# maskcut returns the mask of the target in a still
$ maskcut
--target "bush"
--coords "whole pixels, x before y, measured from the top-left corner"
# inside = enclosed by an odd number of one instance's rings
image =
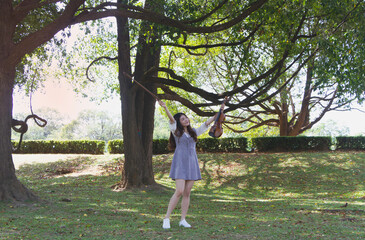
[[[164,154],[170,152],[168,148],[168,139],[154,139],[153,142],[153,154]]]
[[[204,152],[247,152],[247,138],[204,138],[198,139],[197,146],[197,151]],[[168,150],[168,139],[153,139],[153,154],[162,154],[172,152]],[[112,140],[108,142],[108,149],[109,153],[114,154],[123,154],[124,152],[123,140]]]
[[[219,139],[217,138],[201,138],[200,140],[199,138],[196,147],[197,151],[202,152],[219,152],[218,147],[219,149]]]
[[[348,136],[346,137],[336,137],[336,150],[365,150],[365,138],[364,136],[354,137]]]
[[[52,140],[48,141],[42,141],[22,141],[21,148],[15,153],[21,153],[25,154],[32,153],[32,154],[37,153],[55,153],[72,154],[70,153],[77,154],[104,154],[105,145],[105,141],[87,140],[83,140],[61,141],[56,141]],[[13,146],[17,146],[17,143],[13,142]]]
[[[124,152],[124,145],[123,140],[112,140],[108,141],[108,152],[111,154],[123,154]]]
[[[197,145],[197,151],[204,152],[247,152],[247,142],[248,144],[247,138],[203,138],[198,140]]]
[[[248,139],[246,138],[242,137],[240,138],[223,138],[219,140],[220,142],[220,150],[224,152],[248,152]]]
[[[153,142],[152,148],[153,154],[161,154],[168,153],[169,151],[167,145],[168,147],[168,140],[166,139],[154,139]],[[123,140],[112,140],[108,142],[108,152],[112,154],[123,154],[124,152],[124,145]]]
[[[252,138],[252,146],[256,151],[263,152],[277,152],[300,151],[312,150],[315,151],[326,151],[330,149],[331,143],[331,137],[314,137],[300,136],[298,137],[262,137]],[[103,141],[76,140],[68,141],[52,141],[23,141],[21,149],[15,153],[61,153],[65,154],[69,153],[80,154],[104,154],[105,142]],[[202,152],[248,152],[248,138],[200,138],[197,143],[197,151]],[[335,149],[352,150],[365,150],[365,137],[361,136],[359,137],[336,137],[337,144]],[[153,154],[162,154],[170,152],[167,147],[168,145],[168,139],[154,139],[152,147]],[[112,154],[124,154],[124,148],[123,140],[112,140],[108,142],[108,152]],[[14,147],[17,143],[13,142]]]
[[[252,145],[255,150],[261,152],[278,152],[299,151],[313,150],[316,151],[326,151],[330,149],[331,143],[331,137],[314,137],[298,136],[296,137],[258,137],[252,139]]]

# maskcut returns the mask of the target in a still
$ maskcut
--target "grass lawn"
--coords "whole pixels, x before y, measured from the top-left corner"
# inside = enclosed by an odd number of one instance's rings
[[[119,171],[121,158],[98,156],[74,156],[66,161],[51,163],[24,165],[17,170],[18,178],[44,201],[24,204],[0,203],[0,239],[235,239],[365,239],[365,152],[309,152],[304,153],[242,154],[235,153],[225,154],[198,154],[203,180],[195,183],[192,194],[191,203],[187,220],[194,228],[188,229],[178,227],[181,209],[177,208],[171,218],[172,228],[168,230],[162,230],[162,219],[166,211],[168,202],[174,190],[174,182],[168,178],[172,154],[154,156],[154,164],[155,178],[160,187],[117,192],[109,188],[120,179]]]

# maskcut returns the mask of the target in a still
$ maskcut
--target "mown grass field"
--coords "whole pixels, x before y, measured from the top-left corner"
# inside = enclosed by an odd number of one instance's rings
[[[34,191],[43,201],[23,204],[9,203],[0,203],[0,239],[352,239],[365,239],[365,152],[309,152],[303,153],[241,154],[234,153],[224,154],[198,154],[203,180],[196,182],[193,189],[189,214],[187,220],[194,227],[189,229],[179,228],[180,210],[176,209],[172,217],[172,230],[162,230],[162,220],[169,200],[174,190],[174,182],[168,176],[172,154],[154,156],[153,162],[157,187],[116,192],[111,189],[112,185],[120,180],[119,174],[121,158],[102,156],[73,156],[63,162],[26,165],[22,165],[17,172],[18,176],[24,184]],[[79,174],[74,173],[86,171],[90,167],[95,170]]]

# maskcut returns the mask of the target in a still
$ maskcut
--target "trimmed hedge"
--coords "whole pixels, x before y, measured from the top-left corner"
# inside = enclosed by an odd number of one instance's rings
[[[123,154],[124,152],[124,147],[123,140],[118,140],[118,139],[116,140],[112,140],[108,141],[108,152],[111,154]]]
[[[330,149],[331,143],[331,137],[316,137],[299,136],[295,137],[262,137],[252,138],[252,146],[255,151],[264,152],[277,152],[298,151],[304,151],[308,150],[321,151],[326,151]]]
[[[198,139],[197,146],[197,151],[204,152],[247,152],[247,138],[218,138],[220,139],[212,138],[204,138]],[[153,139],[153,154],[162,154],[172,152],[168,150],[168,139]],[[120,154],[124,153],[123,140],[112,140],[108,142],[108,149],[109,153],[114,154]]]
[[[316,137],[299,136],[295,137],[262,137],[252,138],[252,147],[255,151],[262,152],[272,152],[305,151],[309,150],[316,151],[328,151],[332,144],[331,137]],[[106,142],[102,141],[78,140],[64,141],[23,141],[21,149],[15,153],[57,153],[66,154],[70,153],[77,154],[104,154],[105,146]],[[248,153],[248,139],[243,137],[241,138],[202,138],[197,141],[197,151],[202,152],[235,152]],[[336,137],[336,150],[365,150],[365,136],[358,137]],[[154,139],[152,147],[153,154],[163,154],[172,152],[168,150],[168,139]],[[108,152],[112,154],[124,154],[124,148],[123,140],[112,140],[108,142]],[[17,142],[13,142],[13,146],[16,146]]]
[[[355,136],[345,136],[341,137],[336,137],[336,150],[365,150],[365,137],[363,136],[353,137]]]
[[[243,138],[206,138],[198,139],[197,146],[197,151],[204,152],[248,152],[247,147],[248,149],[248,142],[247,138],[241,137]]]
[[[168,139],[154,139],[153,141],[152,150],[153,154],[162,154],[170,152],[168,149]],[[108,152],[111,154],[123,154],[124,152],[124,147],[123,140],[110,140],[108,143]]]
[[[168,148],[168,139],[154,139],[153,141],[152,150],[153,154],[163,154],[168,153],[171,151]]]
[[[21,153],[25,154],[32,153],[32,154],[39,153],[48,153],[77,154],[104,154],[105,146],[105,141],[87,140],[80,140],[58,141],[53,140],[47,141],[42,141],[22,141],[21,148],[15,153]],[[13,142],[13,146],[15,146],[19,143]]]

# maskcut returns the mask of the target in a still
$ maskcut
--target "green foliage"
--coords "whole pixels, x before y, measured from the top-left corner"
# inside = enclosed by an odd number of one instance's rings
[[[295,73],[299,64],[301,64],[319,47],[319,51],[310,62],[314,64],[313,91],[310,109],[311,119],[317,119],[312,115],[323,110],[328,101],[318,104],[318,99],[328,99],[332,91],[337,93],[330,109],[341,107],[345,109],[349,107],[349,103],[355,100],[361,102],[364,96],[365,86],[363,81],[365,72],[364,57],[364,3],[360,1],[284,1],[279,0],[266,2],[263,7],[232,29],[207,36],[188,36],[186,44],[195,45],[213,43],[228,43],[241,40],[259,23],[263,23],[252,41],[233,46],[208,49],[203,56],[192,56],[180,49],[174,49],[166,48],[166,54],[162,56],[161,64],[172,68],[180,75],[184,77],[194,86],[220,93],[234,88],[234,84],[238,79],[238,86],[242,86],[252,79],[262,74],[278,62],[285,51],[289,51],[289,55],[283,64],[288,68],[266,93],[259,98],[253,98],[252,102],[265,98],[276,90]],[[288,86],[282,90],[280,98],[272,98],[260,105],[267,107],[262,110],[256,106],[247,111],[245,104],[230,114],[236,116],[249,117],[248,112],[255,110],[259,113],[255,122],[261,123],[267,113],[271,119],[275,111],[273,103],[277,101],[282,103],[290,98],[293,102],[289,104],[295,109],[301,109],[304,86],[303,82],[306,65],[303,67]],[[272,75],[261,80],[249,89],[245,95],[236,94],[231,103],[242,103],[252,91],[262,88],[274,76]],[[189,92],[184,92],[179,89],[171,88],[181,96],[193,102],[208,102]],[[291,39],[302,18],[304,22],[295,41]],[[247,124],[230,127],[240,129],[248,129]],[[294,110],[289,112],[289,118],[297,116]],[[206,49],[202,48],[193,52],[203,53]],[[294,65],[290,65],[298,56],[298,60]],[[205,110],[214,111],[214,109],[200,107]],[[169,55],[169,50],[175,54]]]
[[[334,138],[326,136],[298,136],[296,137],[255,137],[251,139],[252,145],[250,147],[249,139],[244,137],[238,138],[210,138],[212,137],[198,139],[196,148],[198,152],[235,152],[246,153],[252,150],[260,152],[285,152],[310,151],[329,151],[330,149],[343,150],[365,150],[365,137],[338,137]],[[153,154],[162,154],[170,152],[167,147],[168,143],[168,139],[153,139]],[[108,142],[108,152],[111,154],[120,154],[124,153],[123,140],[112,140]]]
[[[58,11],[58,8],[56,3],[46,3],[48,4],[43,4],[29,13],[17,26],[16,31],[13,37],[14,38],[14,42],[18,42],[22,39],[26,37],[30,34],[35,32],[43,28],[47,25],[54,21],[60,14]]]
[[[87,97],[97,102],[104,101],[112,96],[119,95],[118,68],[118,64],[116,59],[117,53],[117,39],[115,19],[105,19],[82,24],[71,28],[72,38],[67,38],[65,46],[58,47],[59,51],[55,53],[55,57],[58,62],[59,70],[53,74],[59,77],[66,77],[67,81],[71,82],[75,91],[83,97]],[[94,62],[97,58],[101,58]]]
[[[199,138],[197,144],[197,151],[202,152],[247,152],[247,138]],[[153,154],[163,154],[169,152],[168,147],[168,139],[153,139]],[[108,142],[108,149],[109,153],[113,154],[120,153],[124,153],[124,148],[122,140],[112,140]]]
[[[112,140],[108,141],[108,152],[111,154],[120,154],[124,153],[124,147],[123,140]]]
[[[247,138],[242,137],[240,138],[204,138],[198,139],[197,146],[197,150],[201,152],[242,152],[240,153],[248,152],[248,142]]]
[[[340,137],[336,137],[336,149],[341,150],[365,150],[365,137],[363,136],[354,137],[348,136],[342,136]]]
[[[309,150],[314,151],[327,151],[332,148],[333,142],[331,137],[312,137],[300,136],[298,137],[260,137],[252,138],[252,147],[255,151],[262,152],[288,152],[305,151]],[[23,141],[21,149],[18,153],[64,153],[87,154],[104,154],[105,145],[105,141],[76,140],[66,141]],[[250,152],[248,138],[240,137],[242,138],[200,138],[197,143],[196,147],[198,152],[233,152],[245,153]],[[334,147],[338,150],[365,150],[365,137],[336,137]],[[154,139],[152,147],[153,149],[153,154],[163,154],[171,152],[168,148],[168,139]],[[111,154],[124,154],[124,148],[123,140],[108,140],[107,151]],[[13,146],[17,146],[17,142],[13,142]]]
[[[327,27],[319,30],[320,33],[317,41],[321,51],[316,60],[315,69],[316,79],[315,86],[317,90],[321,91],[327,87],[337,83],[338,96],[340,103],[353,99],[353,96],[360,103],[364,100],[365,82],[364,83],[365,71],[364,63],[365,59],[365,51],[364,47],[365,39],[365,33],[364,28],[365,20],[363,14],[365,10],[365,3],[362,1],[341,1],[331,2],[333,4],[325,4],[323,5],[328,13],[326,20],[322,23],[333,27],[331,28]],[[346,22],[340,22],[345,18]],[[351,14],[347,15],[349,11]]]
[[[252,139],[252,146],[256,151],[263,152],[280,152],[301,151],[305,151],[309,150],[318,151],[325,151],[329,150],[332,141],[330,137],[309,137],[300,136],[296,137],[258,137]]]
[[[60,141],[49,140],[51,141],[23,141],[20,150],[16,153],[27,153],[31,154],[44,153],[64,153],[68,154],[72,153],[79,154],[104,154],[105,146],[105,141],[87,140]],[[13,142],[13,146],[17,146],[18,142]]]
[[[49,69],[57,47],[64,47],[65,39],[70,36],[70,32],[66,29],[62,33],[55,37],[49,42],[40,46],[32,52],[24,56],[20,64],[16,65],[16,77],[15,82],[17,86],[24,89],[27,94],[41,87],[46,78],[50,73],[50,69]],[[41,4],[36,8],[29,12],[24,19],[17,24],[13,38],[14,43],[18,43],[31,34],[34,34],[54,21],[60,14],[60,5],[57,3],[47,3],[45,4]]]
[[[220,141],[220,150],[224,152],[247,152],[248,150],[248,139],[244,137],[240,137],[242,138],[221,138]]]
[[[200,138],[199,140],[198,138],[197,147],[196,145],[197,151],[204,152],[215,152],[219,151],[219,139],[215,138]]]
[[[171,151],[168,148],[168,139],[154,139],[153,142],[152,146],[152,150],[153,154],[163,154],[168,153]]]
[[[290,1],[276,0],[267,2],[257,11],[240,23],[228,30],[212,34],[186,34],[186,40],[180,30],[151,23],[146,31],[141,33],[148,37],[151,32],[158,32],[161,37],[158,43],[170,44],[162,49],[161,66],[170,67],[186,79],[194,86],[220,93],[234,88],[234,81],[238,78],[240,87],[253,78],[258,76],[276,64],[286,50],[290,50],[290,56],[282,63],[286,67],[305,49],[301,58],[294,67],[301,62],[317,47],[321,47],[321,52],[316,58],[315,70],[317,90],[321,97],[332,87],[338,84],[338,93],[341,98],[337,103],[342,103],[355,97],[360,101],[364,95],[364,45],[363,16],[364,4],[359,1]],[[83,32],[72,40],[63,51],[59,51],[60,66],[69,79],[75,80],[79,93],[98,100],[107,98],[112,94],[120,92],[116,79],[117,67],[116,61],[112,62],[103,60],[97,62],[90,70],[90,75],[98,82],[91,84],[85,79],[85,69],[92,60],[102,55],[115,58],[117,52],[115,22],[108,20],[103,20],[82,25],[78,32]],[[179,20],[188,21],[203,16],[216,7],[219,1],[195,1],[150,1],[151,9],[157,8],[167,16]],[[33,12],[25,19],[25,23],[18,26],[18,33],[13,37],[21,38],[52,21],[59,13],[56,4],[44,4],[44,7],[39,9],[39,13]],[[228,1],[224,6],[208,18],[194,25],[199,26],[208,26],[219,19],[223,23],[236,16],[252,1]],[[207,50],[203,48],[191,51],[205,56],[193,56],[185,52],[184,48],[171,47],[171,44],[193,45],[237,42],[246,37],[259,24],[263,24],[251,40],[241,44],[227,47],[218,47]],[[41,64],[47,55],[57,54],[54,48],[47,46],[48,53],[42,50],[34,54],[40,57],[36,60],[29,55],[25,61],[31,61],[34,65],[23,69],[28,77],[23,79],[23,83],[27,81],[28,87],[42,85],[38,82],[30,82],[29,77],[36,74],[33,68],[42,69]],[[262,88],[275,73],[271,73],[242,95],[238,94],[231,102],[242,103],[243,109],[231,112],[232,115],[245,117],[245,106],[252,103],[243,103],[249,92]],[[140,20],[130,19],[130,47],[135,46],[140,32]],[[171,87],[176,93],[194,103],[209,101],[187,91]],[[300,31],[300,37],[294,44],[290,39],[304,14],[306,14],[304,25]],[[71,34],[67,29],[53,46],[62,46],[62,40]],[[276,87],[280,85],[293,71],[293,67],[277,81]],[[213,107],[201,107],[202,110],[212,112],[218,110]],[[64,132],[65,137],[70,137],[67,130],[75,127],[73,122]],[[86,1],[84,7],[91,7],[95,2]],[[340,26],[346,15],[353,10],[344,24]],[[226,73],[216,72],[212,69],[225,69]],[[273,86],[264,97],[275,90]],[[91,94],[86,93],[86,88],[91,88]],[[163,137],[165,133],[158,133],[158,138]],[[135,50],[131,49],[131,55],[135,57]],[[188,112],[181,106],[175,108]],[[309,37],[312,33],[316,37]],[[144,4],[139,2],[139,7]],[[339,26],[337,31],[332,31]],[[226,61],[226,66],[221,62]],[[134,0],[131,4],[137,4]],[[255,101],[261,100],[255,97]]]
[[[153,142],[152,146],[152,150],[153,154],[161,154],[168,153],[169,151],[167,145],[168,147],[168,140],[166,139],[154,139]],[[124,147],[123,140],[112,140],[108,141],[108,152],[111,154],[123,154],[124,152]]]

